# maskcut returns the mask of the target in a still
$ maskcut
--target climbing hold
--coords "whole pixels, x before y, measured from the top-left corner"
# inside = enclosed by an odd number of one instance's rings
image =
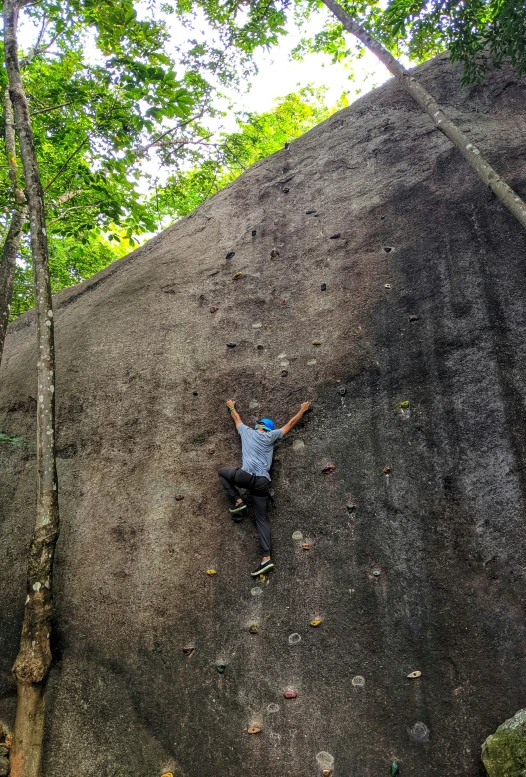
[[[227,347],[231,348],[235,348],[237,344],[235,343],[237,342],[229,341],[231,342],[227,342]]]
[[[257,230],[253,229],[255,230],[252,230],[251,234],[253,235],[251,236],[256,236],[257,232]]]
[[[214,569],[210,569],[206,570],[206,572],[209,576],[213,576],[217,574],[217,571]]]
[[[319,340],[313,340],[312,343],[312,345],[317,346],[319,346],[323,343]]]
[[[341,233],[336,233],[332,235],[331,234],[330,239],[339,239],[341,237]]]
[[[254,634],[258,634],[258,628],[257,624],[253,623],[255,624],[251,624],[249,628],[249,633]]]
[[[198,392],[197,391],[193,391],[193,396],[198,396]]]
[[[382,471],[385,474],[389,474],[392,470],[391,466],[389,465],[388,465],[384,467]]]
[[[393,761],[391,767],[391,777],[396,777],[399,771],[399,769],[398,765],[396,761]]]
[[[335,471],[336,467],[333,463],[329,463],[327,464],[321,468],[321,472],[324,473],[331,473]]]
[[[273,247],[270,253],[270,258],[272,259],[280,256],[280,253],[278,249]]]
[[[316,209],[311,209],[305,212],[307,213],[305,214],[310,215],[316,213]]]
[[[322,771],[323,777],[330,777],[331,773],[332,775],[332,770],[330,769],[325,769]]]
[[[392,247],[388,246],[384,246],[383,249],[385,253],[390,253],[393,249]]]
[[[175,497],[176,502],[177,501],[181,501],[185,499],[184,495],[180,494],[177,494]]]
[[[420,317],[417,315],[414,314],[409,316],[409,321],[412,322],[418,321]]]
[[[344,387],[340,387],[339,390],[340,395],[345,396],[346,392],[346,388]]]
[[[322,622],[320,619],[310,620],[310,626],[314,627],[318,627],[321,623]]]
[[[226,668],[224,664],[217,664],[216,667],[218,673],[222,674],[225,672],[225,668]]]
[[[285,305],[287,304],[287,300],[286,298],[282,298],[282,304]]]
[[[281,373],[281,377],[287,377],[288,373],[288,371],[286,370],[282,370]]]
[[[357,505],[355,502],[349,501],[346,505],[346,509],[350,512],[354,511],[357,507]]]
[[[303,536],[301,532],[299,531],[294,531],[292,535],[292,539],[296,540],[300,540],[303,539]]]
[[[308,366],[312,366],[316,364],[316,359],[311,359],[313,360],[309,360],[307,363]]]
[[[292,699],[297,698],[297,692],[291,690],[283,692],[283,695],[285,699]]]
[[[169,772],[161,774],[161,777],[173,777],[173,773]]]
[[[264,574],[260,574],[258,578],[260,582],[264,583],[266,580],[266,576]]]
[[[235,273],[234,273],[232,277],[232,280],[235,280],[240,278],[243,276],[243,272],[239,271]]]
[[[365,678],[362,676],[357,676],[353,677],[351,682],[354,687],[361,687],[365,686]]]
[[[311,544],[309,543],[303,543],[302,545],[302,549],[306,550],[310,550],[311,546]]]
[[[257,734],[261,732],[261,728],[254,726],[250,726],[247,730],[249,734]]]
[[[390,283],[386,283],[385,285],[384,283],[384,288],[389,290],[390,288],[391,290],[392,286]]]
[[[215,453],[215,449],[213,448],[209,448],[208,451],[209,454],[212,455]]]
[[[293,633],[288,637],[289,644],[298,644],[301,640],[301,636],[297,633]]]
[[[260,344],[257,345],[257,350],[261,351],[264,350],[264,345]]]
[[[195,649],[194,647],[187,647],[182,649],[185,655],[190,656],[192,655]]]
[[[216,306],[211,306],[210,308],[210,312],[213,313],[217,312],[218,309],[220,309]]]
[[[409,400],[405,400],[398,403],[398,407],[401,409],[408,409],[410,405],[410,404]]]
[[[322,283],[321,286],[321,291],[326,291],[327,287],[326,283]]]
[[[381,570],[377,569],[374,569],[372,572],[373,576],[378,577],[381,575]]]
[[[407,678],[412,679],[418,678],[421,677],[422,673],[421,671],[417,670],[412,672],[407,675]]]
[[[229,252],[228,252],[225,258],[228,260],[232,259],[235,255],[235,251],[231,251]]]
[[[285,188],[281,191],[283,191],[283,193],[288,193],[290,191],[289,188]]]

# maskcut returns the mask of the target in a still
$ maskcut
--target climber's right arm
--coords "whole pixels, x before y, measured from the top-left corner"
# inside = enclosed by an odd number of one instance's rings
[[[227,400],[226,403],[234,422],[237,429],[242,422],[242,420],[239,414],[235,408],[235,400]]]

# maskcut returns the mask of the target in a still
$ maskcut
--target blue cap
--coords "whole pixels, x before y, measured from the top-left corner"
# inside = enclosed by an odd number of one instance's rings
[[[265,430],[268,431],[272,431],[275,429],[275,425],[273,421],[271,419],[267,418],[263,418],[258,421],[258,425],[262,424]]]

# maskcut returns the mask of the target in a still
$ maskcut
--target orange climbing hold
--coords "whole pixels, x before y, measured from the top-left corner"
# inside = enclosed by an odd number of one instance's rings
[[[391,466],[388,465],[384,467],[382,471],[384,474],[388,474],[391,473],[392,469]]]
[[[306,550],[310,550],[311,546],[311,544],[309,543],[302,543],[302,549]]]
[[[261,728],[255,726],[251,726],[247,728],[248,734],[257,734],[261,732]]]
[[[332,770],[330,769],[326,769],[322,771],[323,777],[330,777],[331,773],[332,775]]]

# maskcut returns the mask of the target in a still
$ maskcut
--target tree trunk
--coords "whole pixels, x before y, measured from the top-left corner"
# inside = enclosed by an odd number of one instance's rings
[[[55,456],[55,432],[54,385],[55,373],[52,301],[48,265],[48,254],[45,224],[43,193],[35,151],[27,101],[20,73],[17,38],[18,13],[22,3],[4,0],[4,50],[10,97],[14,113],[24,171],[30,228],[31,251],[34,271],[37,329],[37,499],[36,523],[30,545],[26,600],[19,653],[12,668],[19,692],[11,757],[11,777],[41,777],[44,723],[44,697],[45,683],[51,662],[50,638],[52,610],[52,573],[54,552],[59,530],[58,497]]]
[[[3,248],[0,269],[0,366],[2,358],[6,331],[8,323],[16,265],[16,258],[20,242],[22,227],[26,217],[27,208],[25,206],[26,198],[19,186],[16,156],[16,150],[15,127],[13,109],[7,88],[4,93],[5,152],[8,170],[17,207],[13,212],[9,229]]]
[[[387,68],[398,80],[430,117],[438,129],[448,137],[483,181],[524,227],[526,227],[526,204],[506,183],[483,157],[479,149],[466,137],[434,99],[398,61],[375,39],[343,10],[335,0],[323,0],[324,3],[340,21],[345,29],[361,41]]]
[[[1,366],[5,336],[8,324],[16,266],[16,259],[18,252],[22,231],[22,227],[26,217],[26,209],[24,205],[22,208],[14,210],[6,239],[3,248],[0,266],[0,364]]]

